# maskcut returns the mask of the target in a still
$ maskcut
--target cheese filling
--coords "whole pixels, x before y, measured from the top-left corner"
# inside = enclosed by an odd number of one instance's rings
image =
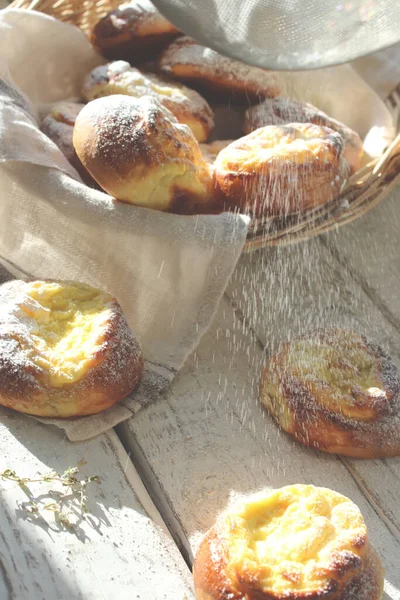
[[[48,282],[38,281],[28,285],[28,289],[19,305],[19,310],[24,317],[29,329],[29,347],[31,360],[42,369],[47,371],[50,386],[57,387],[77,382],[85,375],[95,354],[102,344],[106,325],[111,313],[110,304],[111,296],[87,285],[73,282]]]
[[[362,343],[351,343],[349,339],[344,340],[343,345],[335,341],[335,345],[310,339],[291,342],[287,359],[287,373],[291,373],[302,380],[321,404],[331,412],[340,413],[350,418],[355,417],[361,420],[368,420],[374,417],[375,412],[374,406],[379,400],[386,401],[387,395],[382,385],[376,365],[374,357],[370,355]]]
[[[238,143],[229,148],[229,152],[222,152],[220,162],[224,165],[225,155],[227,163],[239,163],[242,170],[251,170],[254,166],[255,152],[252,146],[256,146],[256,157],[259,164],[276,161],[282,166],[282,161],[286,160],[299,165],[317,161],[330,161],[335,141],[339,138],[339,134],[332,134],[332,141],[329,140],[326,132],[318,127],[310,128],[300,126],[291,128],[289,124],[284,128],[277,126],[271,126],[260,128],[243,138],[242,144]]]
[[[291,590],[302,591],[323,590],[334,574],[329,572],[333,560],[343,552],[355,555],[355,563],[361,563],[356,559],[363,551],[366,539],[366,527],[362,516],[357,506],[345,497],[331,490],[304,485],[294,485],[269,493],[256,494],[238,507],[237,511],[229,516],[226,521],[229,560],[227,567],[239,579],[266,592],[282,593]]]

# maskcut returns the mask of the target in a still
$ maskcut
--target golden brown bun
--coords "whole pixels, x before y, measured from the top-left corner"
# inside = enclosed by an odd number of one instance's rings
[[[382,596],[384,572],[379,558],[369,542],[365,523],[357,506],[347,498],[327,488],[319,488],[309,485],[292,485],[271,492],[267,491],[255,494],[246,499],[236,508],[222,516],[204,538],[195,559],[193,573],[197,600],[326,600],[380,600]]]
[[[188,37],[180,37],[167,47],[160,57],[159,68],[162,74],[179,80],[197,83],[218,91],[233,92],[251,99],[261,97],[273,97],[279,95],[280,88],[276,74],[256,67],[247,65],[236,60],[225,57],[210,49],[200,45]]]
[[[215,163],[215,174],[216,182],[225,198],[229,207],[258,216],[284,216],[324,204],[336,196],[348,176],[348,166],[343,157],[344,142],[340,134],[328,128],[309,124],[292,123],[288,125],[262,127],[232,143],[219,153]]]
[[[145,60],[150,60],[158,56],[159,52],[179,34],[177,28],[161,15],[149,0],[135,0],[110,12],[96,24],[91,35],[91,42],[98,51],[109,59],[115,60],[124,59],[135,65]]]
[[[151,73],[144,74],[124,61],[118,61],[105,65],[98,66],[89,74],[85,80],[82,92],[84,98],[88,101],[109,95],[120,94],[140,98],[146,95],[156,98],[164,106],[172,112],[179,122],[188,125],[198,141],[203,142],[209,138],[214,126],[213,111],[205,99],[195,91],[183,85],[169,81]]]
[[[143,369],[143,360],[139,345],[129,327],[119,304],[112,296],[85,284],[66,281],[29,281],[13,280],[0,285],[0,404],[24,413],[45,417],[71,417],[94,414],[109,408],[132,392],[140,380]]]
[[[290,123],[310,123],[321,126],[327,127],[341,134],[345,143],[343,155],[347,162],[350,168],[350,174],[354,173],[360,168],[363,151],[361,139],[357,133],[342,123],[332,118],[311,104],[301,102],[284,97],[277,97],[272,99],[267,99],[260,104],[250,108],[245,112],[244,127],[244,133],[248,134],[260,127],[268,125],[282,125]]]
[[[49,114],[43,120],[41,124],[41,129],[58,147],[65,157],[78,172],[83,180],[89,187],[99,187],[82,164],[77,155],[73,146],[73,130],[76,118],[80,111],[84,105],[79,103],[67,102],[60,102],[53,106]]]
[[[362,458],[374,458],[400,455],[400,380],[397,368],[386,353],[377,345],[358,333],[344,330],[320,330],[282,345],[279,351],[269,359],[262,378],[260,391],[261,401],[283,429],[305,445],[327,452]]]
[[[211,174],[202,156],[198,144],[188,126],[179,123],[171,113],[156,100],[148,96],[138,100],[128,96],[114,95],[92,101],[81,111],[75,124],[73,143],[80,160],[103,189],[119,200],[149,208],[165,211],[184,213],[202,212],[210,205],[211,189]]]

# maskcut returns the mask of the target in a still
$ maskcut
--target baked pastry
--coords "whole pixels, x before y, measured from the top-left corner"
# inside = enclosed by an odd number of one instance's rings
[[[79,103],[69,102],[59,102],[53,106],[49,114],[47,114],[41,123],[41,129],[58,147],[65,157],[78,172],[85,183],[91,187],[98,187],[96,183],[82,164],[75,151],[73,145],[73,130],[76,118],[80,111],[84,105]]]
[[[310,124],[301,124],[293,123],[288,125],[262,127],[232,143],[219,153],[215,163],[215,172],[216,182],[224,196],[229,207],[258,216],[284,216],[324,204],[335,197],[348,176],[348,166],[343,157],[344,142],[340,134],[328,128]]]
[[[272,491],[263,491],[245,499],[230,511],[220,517],[215,526],[209,530],[202,542],[195,559],[193,573],[197,600],[324,600],[380,600],[383,592],[384,572],[379,558],[369,541],[366,525],[359,509],[351,500],[334,491],[309,485],[291,485]]]
[[[92,101],[82,109],[75,124],[73,143],[80,160],[103,189],[119,200],[146,207],[165,211],[189,213],[206,210],[210,201],[211,185],[211,174],[202,156],[198,144],[188,126],[179,123],[171,113],[155,99],[148,96],[138,99],[121,95],[115,95]]]
[[[206,100],[199,94],[183,85],[163,79],[156,75],[149,73],[145,75],[125,61],[118,61],[105,65],[98,66],[89,74],[85,80],[82,92],[83,96],[87,101],[114,94],[122,94],[140,98],[146,95],[156,98],[164,106],[169,109],[179,122],[188,125],[198,141],[203,142],[208,139],[213,129],[214,123],[212,110]]]
[[[69,281],[31,281],[13,280],[0,285],[0,404],[23,413],[45,417],[70,417],[94,414],[109,408],[132,392],[138,383],[143,369],[143,361],[139,345],[129,327],[117,300],[108,294],[85,284]]]
[[[188,37],[180,37],[170,44],[162,53],[159,62],[160,72],[165,75],[184,82],[194,82],[218,91],[231,92],[244,96],[247,100],[261,97],[274,97],[280,94],[280,87],[277,75],[273,72],[245,64],[241,62],[221,55],[215,51],[200,45]]]
[[[400,378],[396,367],[384,350],[358,333],[344,330],[329,329],[317,331],[282,345],[278,352],[269,359],[261,381],[260,392],[261,401],[282,428],[302,443],[322,451],[363,458],[374,458],[400,455]]]
[[[109,59],[115,60],[122,59],[127,60],[132,64],[138,64],[144,60],[150,60],[156,57],[164,46],[171,42],[179,33],[176,27],[163,17],[149,0],[133,0],[132,2],[122,5],[110,12],[96,24],[91,34],[91,42],[98,51]]]
[[[276,97],[276,98],[264,100],[261,104],[251,107],[246,111],[244,119],[244,131],[247,135],[256,129],[268,125],[284,125],[290,123],[310,123],[321,126],[327,127],[341,134],[344,140],[344,150],[343,155],[347,162],[350,168],[350,174],[354,173],[360,168],[363,149],[361,138],[356,132],[342,123],[330,117],[322,111],[310,104],[301,102],[284,97]]]

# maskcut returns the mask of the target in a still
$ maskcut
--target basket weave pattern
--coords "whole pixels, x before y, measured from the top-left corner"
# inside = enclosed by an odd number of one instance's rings
[[[384,199],[395,185],[400,182],[400,133],[380,159],[374,160],[357,173],[349,180],[339,196],[325,205],[285,220],[279,219],[255,220],[252,224],[245,247],[246,252],[266,246],[281,245],[303,241],[336,228],[350,222],[367,213]],[[41,11],[62,21],[73,24],[88,34],[99,19],[121,4],[121,0],[15,0],[9,7]]]

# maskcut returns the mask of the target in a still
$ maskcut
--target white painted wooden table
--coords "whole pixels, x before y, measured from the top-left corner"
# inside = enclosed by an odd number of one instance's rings
[[[274,349],[279,341],[313,326],[342,325],[358,329],[373,337],[387,347],[400,367],[400,191],[396,197],[386,201],[371,213],[336,233],[296,246],[277,249],[266,249],[242,258],[210,330],[171,388],[169,394],[118,428],[118,433],[134,457],[135,462],[163,517],[174,536],[184,548],[188,560],[192,561],[201,536],[214,522],[218,514],[235,495],[297,482],[327,486],[347,495],[360,506],[369,527],[371,538],[386,568],[385,599],[400,600],[400,458],[384,460],[350,460],[305,449],[278,430],[275,424],[259,405],[257,397],[259,374],[267,354]]]
[[[189,567],[202,534],[213,524],[218,514],[235,495],[298,482],[328,486],[350,496],[363,510],[373,542],[386,566],[385,600],[400,600],[400,459],[360,461],[326,455],[303,448],[280,431],[259,405],[257,397],[258,379],[266,357],[281,340],[313,326],[342,325],[357,328],[386,345],[400,367],[400,190],[395,198],[385,202],[367,216],[335,233],[294,247],[267,249],[242,257],[210,330],[165,397],[113,431],[85,443],[70,444],[60,431],[0,408],[0,472],[8,467],[27,477],[53,469],[59,472],[85,458],[84,472],[100,475],[102,481],[89,489],[89,515],[73,534],[58,527],[51,518],[29,520],[19,506],[27,497],[17,483],[0,481],[0,600],[100,600],[195,600]],[[44,491],[38,483],[34,493]],[[0,0],[0,9],[8,3]]]
[[[0,600],[134,600],[193,600],[192,585],[190,572],[115,433],[112,431],[86,443],[71,444],[57,428],[44,426],[33,420],[2,409],[0,413],[0,471],[9,468],[15,470],[20,477],[33,477],[53,470],[62,472],[83,458],[87,462],[81,474],[99,475],[102,482],[91,484],[88,494],[88,516],[71,532],[56,525],[51,512],[43,511],[39,517],[28,518],[21,506],[27,501],[27,496],[17,483],[3,480],[0,485]],[[42,494],[52,486],[40,483],[29,486],[34,494]]]
[[[357,328],[386,346],[400,366],[400,190],[397,197],[386,201],[371,214],[333,234],[298,246],[264,250],[242,257],[219,308],[214,323],[166,396],[108,434],[82,444],[70,444],[60,431],[2,409],[0,413],[0,469],[13,468],[22,476],[53,468],[60,471],[84,458],[88,474],[99,474],[103,482],[91,489],[89,508],[94,517],[81,524],[78,534],[54,530],[46,523],[31,522],[19,511],[17,503],[27,500],[17,483],[1,482],[0,545],[0,599],[30,600],[56,598],[168,600],[194,600],[189,566],[202,535],[233,496],[266,487],[276,487],[297,482],[328,486],[351,497],[364,513],[372,538],[386,569],[385,600],[400,600],[400,459],[376,460],[351,460],[307,450],[282,433],[257,402],[258,377],[266,356],[281,341],[311,326],[342,325]]]
[[[313,326],[339,325],[357,328],[387,347],[400,367],[400,190],[396,197],[386,201],[367,216],[335,233],[297,246],[264,250],[242,257],[219,308],[214,323],[166,396],[108,434],[82,444],[70,444],[60,431],[4,409],[0,411],[0,471],[10,467],[23,476],[55,469],[59,472],[85,458],[87,474],[99,474],[103,482],[91,489],[88,502],[92,516],[82,523],[77,533],[54,529],[54,523],[27,519],[17,505],[27,499],[18,484],[2,481],[0,488],[0,600],[76,599],[194,600],[189,567],[202,534],[213,524],[218,514],[235,495],[297,482],[328,486],[352,498],[364,513],[372,538],[386,569],[385,600],[400,600],[400,458],[381,460],[351,460],[307,450],[282,433],[257,402],[258,379],[267,354],[275,348],[278,342]]]

